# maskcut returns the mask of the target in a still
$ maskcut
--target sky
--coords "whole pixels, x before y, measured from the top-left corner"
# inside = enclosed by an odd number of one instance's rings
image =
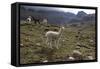
[[[96,13],[95,12],[95,10],[93,9],[81,9],[69,8],[60,8],[57,10],[61,10],[65,12],[71,12],[75,14],[79,13],[77,12],[79,11],[83,11],[88,14]]]
[[[71,12],[75,14],[76,14],[80,11],[84,11],[85,13],[90,14],[95,13],[95,10],[93,9],[84,9],[72,8],[63,8],[51,7],[48,8],[48,7],[35,6],[26,6],[24,7],[36,9],[38,10],[39,9],[52,10],[58,10],[66,12]]]

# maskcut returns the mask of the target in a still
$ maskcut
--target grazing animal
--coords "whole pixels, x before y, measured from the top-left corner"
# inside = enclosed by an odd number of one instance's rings
[[[47,45],[51,48],[53,47],[53,44],[58,50],[58,45],[60,44],[58,44],[61,36],[64,29],[64,27],[62,27],[58,30],[60,31],[47,31],[45,35],[47,39],[46,40]]]
[[[42,19],[36,17],[32,17],[33,20],[36,25],[37,23],[40,24],[40,20]]]
[[[47,25],[48,21],[45,17],[42,22],[43,24]]]
[[[32,17],[30,15],[27,19],[27,22],[30,23],[31,23],[32,19]]]

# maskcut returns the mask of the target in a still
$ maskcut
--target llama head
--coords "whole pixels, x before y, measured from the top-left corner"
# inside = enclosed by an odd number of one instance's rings
[[[59,32],[61,34],[65,28],[62,26],[61,25]]]

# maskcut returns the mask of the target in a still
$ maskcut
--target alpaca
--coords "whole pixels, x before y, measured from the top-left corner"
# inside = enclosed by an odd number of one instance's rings
[[[31,23],[32,19],[32,17],[30,15],[27,19],[27,22],[30,23]]]
[[[64,28],[65,27],[61,27],[58,32],[54,31],[47,31],[45,35],[47,39],[46,41],[47,45],[51,48],[53,47],[53,43],[54,45],[58,50],[58,45],[60,44],[58,44],[62,33]]]

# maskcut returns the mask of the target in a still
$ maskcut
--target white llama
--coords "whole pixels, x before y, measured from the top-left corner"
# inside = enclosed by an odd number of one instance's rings
[[[47,40],[46,41],[47,44],[51,49],[54,45],[58,50],[59,41],[63,31],[64,27],[61,27],[58,32],[54,31],[50,31],[46,32],[45,37],[46,35]]]
[[[45,17],[42,22],[43,24],[47,25],[48,21]]]
[[[27,19],[27,22],[30,23],[31,23],[32,19],[32,17],[30,15]]]

